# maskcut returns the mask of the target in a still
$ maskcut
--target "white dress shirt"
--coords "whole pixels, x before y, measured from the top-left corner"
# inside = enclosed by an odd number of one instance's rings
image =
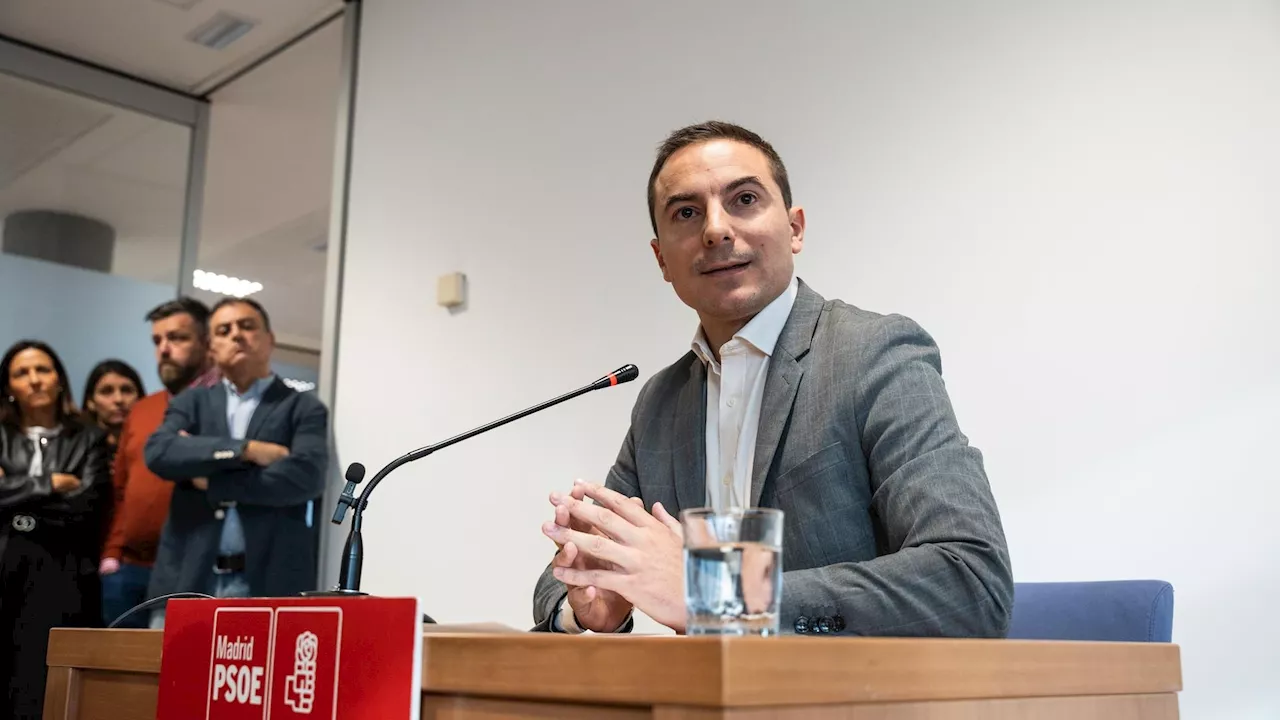
[[[717,508],[749,506],[755,447],[769,363],[779,337],[792,309],[798,290],[798,281],[793,277],[786,290],[763,309],[719,349],[719,362],[712,352],[702,328],[698,329],[692,344],[693,350],[707,368],[706,419],[706,482],[708,506]]]
[[[264,395],[277,378],[273,373],[269,375],[254,382],[246,392],[240,393],[230,381],[224,378],[223,382],[227,393],[227,422],[230,435],[235,440],[245,440],[249,425]],[[228,556],[243,554],[246,548],[243,526],[234,502],[230,507],[222,508],[223,520],[219,545],[219,555]]]
[[[691,347],[707,368],[706,447],[706,472],[707,504],[714,508],[749,506],[755,446],[769,362],[797,295],[799,282],[793,277],[786,290],[756,315],[721,348],[718,362],[700,325]],[[566,633],[580,633],[584,630],[578,625],[566,599],[559,608],[552,622]]]

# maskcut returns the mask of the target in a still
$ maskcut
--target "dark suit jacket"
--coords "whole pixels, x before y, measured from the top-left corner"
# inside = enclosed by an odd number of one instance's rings
[[[996,637],[1006,634],[1013,598],[1013,583],[1004,534],[979,454],[959,429],[941,377],[940,354],[931,337],[913,321],[900,316],[880,316],[837,301],[826,301],[803,282],[768,367],[755,453],[750,503],[784,510],[783,583],[780,623],[785,632],[800,618],[842,620],[845,634],[915,636]],[[629,431],[606,483],[612,489],[674,511],[706,505],[705,466],[706,369],[692,352],[650,379],[637,398]],[[566,589],[546,570],[534,593],[534,620],[545,630]]]
[[[278,379],[267,390],[251,418],[244,441],[231,438],[227,422],[227,390],[221,383],[209,388],[189,388],[171,401],[160,428],[147,440],[144,453],[147,467],[159,477],[176,482],[149,589],[150,597],[181,591],[207,592],[221,534],[221,521],[214,516],[220,502],[235,501],[244,529],[246,545],[246,574],[253,596],[287,596],[315,588],[317,568],[316,547],[318,512],[308,528],[306,521],[307,503],[322,495],[329,454],[327,444],[327,410],[314,395],[297,393]],[[241,459],[249,438],[288,446],[291,455],[265,468]],[[209,480],[208,492],[198,490],[189,481],[200,476]]]

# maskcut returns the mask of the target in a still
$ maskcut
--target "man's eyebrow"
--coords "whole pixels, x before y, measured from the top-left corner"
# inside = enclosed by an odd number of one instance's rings
[[[669,196],[664,203],[664,209],[668,209],[672,206],[678,203],[683,202],[696,200],[697,196],[693,193],[681,193],[675,195]]]
[[[742,186],[750,184],[755,184],[764,188],[764,184],[758,176],[746,176],[737,179],[731,182],[725,187],[724,192],[731,192]]]
[[[753,184],[764,187],[764,184],[758,176],[745,176],[728,183],[722,192],[731,192],[744,185]],[[698,196],[694,193],[680,193],[667,197],[664,203],[664,209],[668,209],[677,203],[696,200]]]

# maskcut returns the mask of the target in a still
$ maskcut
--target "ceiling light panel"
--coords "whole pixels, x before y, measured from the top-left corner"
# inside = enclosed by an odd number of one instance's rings
[[[197,269],[193,274],[193,284],[198,289],[234,297],[243,298],[263,290],[264,286],[258,282],[205,271]]]

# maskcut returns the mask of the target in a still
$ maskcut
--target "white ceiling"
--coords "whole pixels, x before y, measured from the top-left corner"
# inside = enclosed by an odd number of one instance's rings
[[[204,95],[210,88],[336,12],[342,5],[341,0],[1,0],[0,5],[0,34],[195,95]],[[258,23],[252,30],[222,50],[210,50],[185,38],[188,34],[221,11]]]
[[[264,290],[256,296],[270,310],[281,341],[302,347],[319,347],[337,109],[342,24],[333,21],[211,95],[211,120],[198,262],[202,269],[262,282]],[[19,209],[53,209],[94,217],[114,227],[117,234],[113,273],[167,285],[176,282],[189,152],[189,129],[0,73],[0,217]],[[165,16],[178,11],[161,0],[0,0],[0,32],[35,43],[8,25],[14,13],[14,6],[76,7],[81,10],[111,6],[133,8],[142,14]],[[178,61],[171,68],[160,62],[149,71],[115,65],[136,75],[173,80],[200,64]],[[336,3],[271,0],[272,9],[328,6]],[[114,52],[123,57],[131,42],[149,36],[137,31],[132,38],[117,36]],[[214,4],[214,0],[200,0],[190,13]],[[99,63],[111,54],[105,46],[97,49]],[[197,292],[206,301],[217,300],[215,295]],[[218,8],[238,5],[219,1]]]

